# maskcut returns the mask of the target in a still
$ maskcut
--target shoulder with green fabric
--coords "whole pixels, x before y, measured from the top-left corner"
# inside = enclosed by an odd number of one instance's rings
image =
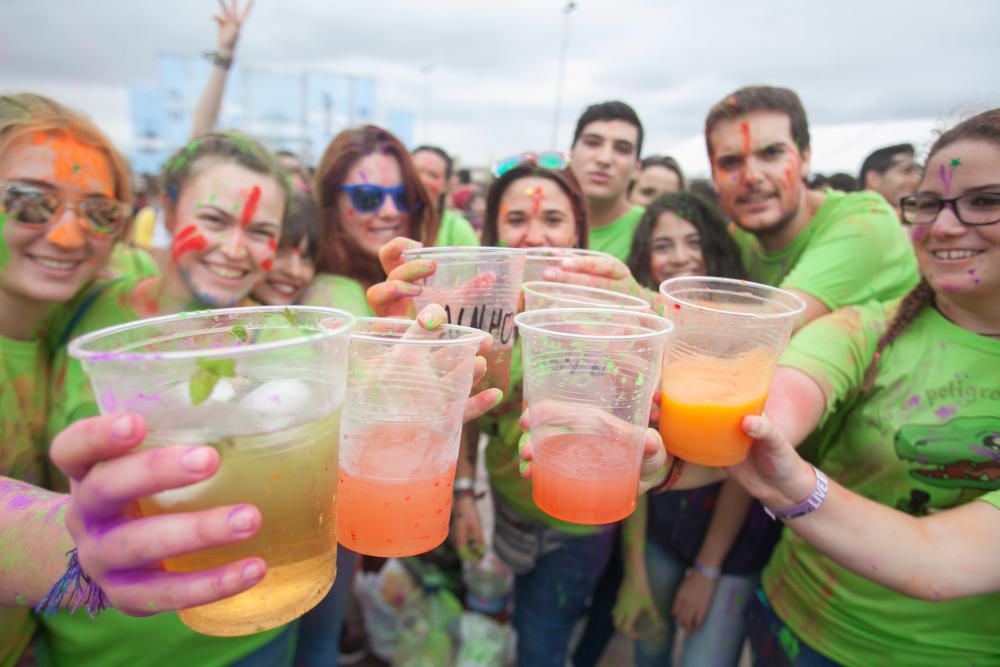
[[[365,290],[361,283],[345,276],[326,273],[318,273],[302,298],[302,305],[317,306],[342,309],[358,316],[370,317],[375,316],[368,304]]]
[[[992,505],[998,509],[1000,509],[1000,490],[996,490],[987,493],[977,499],[988,503]]]
[[[605,252],[627,263],[632,245],[634,234],[640,222],[645,209],[639,206],[634,206],[620,217],[608,224],[601,227],[593,227],[588,230],[589,241],[588,245],[589,249]]]
[[[457,211],[453,209],[446,209],[442,215],[439,230],[434,245],[439,246],[480,246],[479,238],[471,224]]]

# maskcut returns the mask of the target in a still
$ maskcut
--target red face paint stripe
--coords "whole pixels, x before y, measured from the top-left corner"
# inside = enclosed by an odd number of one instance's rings
[[[206,239],[199,234],[184,241],[174,244],[172,248],[172,257],[175,261],[182,255],[190,252],[204,249],[207,245]]]
[[[742,140],[743,146],[743,155],[747,157],[750,153],[750,130],[748,122],[743,122],[741,125]]]
[[[246,227],[252,220],[256,212],[261,193],[260,187],[255,185],[247,199],[243,211],[241,219],[241,226]]]
[[[268,272],[272,271],[273,267],[273,261],[270,259],[266,259],[262,261],[261,265],[264,271]]]
[[[276,251],[277,247],[277,240],[272,238],[268,240],[268,248],[272,251]]]
[[[189,225],[180,231],[175,235],[174,242],[175,245],[183,240],[187,237],[197,232],[197,228],[193,225]]]

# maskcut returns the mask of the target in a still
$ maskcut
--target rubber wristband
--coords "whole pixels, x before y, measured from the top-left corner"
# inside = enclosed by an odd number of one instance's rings
[[[658,494],[667,491],[675,485],[679,481],[686,463],[683,459],[675,456],[667,472],[666,476],[661,484],[650,491],[651,494]]]
[[[716,581],[720,578],[722,573],[720,569],[706,564],[695,558],[691,568],[699,573],[706,578],[710,580]]]
[[[829,481],[826,475],[813,465],[813,469],[816,475],[816,485],[812,493],[807,498],[797,505],[779,510],[775,510],[764,506],[765,512],[773,519],[789,520],[804,516],[814,511],[820,507],[827,496],[829,488]]]

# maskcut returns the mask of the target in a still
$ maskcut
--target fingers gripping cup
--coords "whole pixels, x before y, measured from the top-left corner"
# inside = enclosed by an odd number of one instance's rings
[[[524,307],[525,311],[549,308],[572,308],[576,307],[613,308],[652,313],[649,303],[640,298],[602,289],[563,283],[539,281],[530,281],[521,285],[525,300]]]
[[[522,342],[525,392],[533,450],[532,495],[539,508],[558,519],[583,524],[602,524],[620,520],[632,513],[637,497],[643,441],[659,369],[672,324],[656,315],[618,310],[577,308],[536,310],[522,313],[515,318]]]
[[[477,349],[488,334],[473,328],[449,325],[426,331],[412,320],[361,318],[351,339],[348,387],[341,426],[340,473],[337,532],[340,543],[362,554],[386,557],[412,556],[432,550],[444,541],[448,533],[454,480],[465,402],[471,389]]]
[[[528,248],[527,253],[523,278],[525,282],[543,280],[543,273],[546,268],[562,268],[562,262],[566,259],[593,258],[611,258],[612,256],[606,253],[594,250],[575,248],[547,247]]]
[[[493,346],[486,358],[488,366],[483,388],[496,387],[507,393],[509,388],[511,357],[515,331],[513,319],[517,309],[526,252],[520,249],[485,247],[440,247],[410,249],[403,252],[404,260],[433,259],[436,264],[436,271],[425,279],[423,290],[414,300],[417,312],[431,302],[445,307],[449,323],[477,328],[493,335]]]
[[[349,333],[355,318],[344,311],[293,306],[223,309],[149,319],[92,333],[70,343],[69,351],[87,370],[102,414],[126,409],[143,414],[150,429],[142,447],[207,444],[219,450],[220,469],[208,480],[141,499],[138,507],[144,516],[198,511],[224,505],[248,503],[258,507],[264,520],[257,534],[243,542],[165,560],[165,570],[179,573],[213,568],[251,555],[263,558],[269,567],[265,578],[251,589],[233,597],[179,612],[182,622],[200,633],[222,636],[251,634],[282,625],[302,615],[322,599],[334,580],[336,556],[335,518],[338,431],[345,390]]]
[[[663,367],[660,428],[667,450],[682,459],[707,466],[730,466],[743,461],[748,456],[751,439],[742,432],[741,423],[744,416],[761,414],[779,358],[787,344],[796,320],[805,310],[805,301],[792,293],[776,288],[740,280],[699,277],[682,277],[664,281],[659,288],[666,302],[666,315],[674,324],[674,340]]]

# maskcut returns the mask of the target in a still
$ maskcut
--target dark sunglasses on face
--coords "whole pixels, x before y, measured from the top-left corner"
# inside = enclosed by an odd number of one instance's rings
[[[961,223],[968,225],[988,225],[1000,222],[1000,192],[970,192],[957,197],[944,198],[929,194],[918,194],[900,198],[900,204],[903,222],[912,225],[922,225],[934,223],[943,208],[949,207]]]
[[[0,209],[6,218],[26,227],[44,228],[57,218],[64,208],[70,208],[74,210],[87,234],[96,238],[110,238],[120,234],[129,220],[131,209],[127,204],[102,197],[94,197],[73,201],[65,200],[55,192],[29,185],[14,182],[0,181]]]
[[[352,208],[359,213],[370,213],[379,210],[382,206],[387,195],[391,197],[397,210],[404,213],[410,211],[406,196],[407,194],[405,185],[401,184],[393,187],[387,187],[371,184],[340,185],[340,190],[347,192]]]

